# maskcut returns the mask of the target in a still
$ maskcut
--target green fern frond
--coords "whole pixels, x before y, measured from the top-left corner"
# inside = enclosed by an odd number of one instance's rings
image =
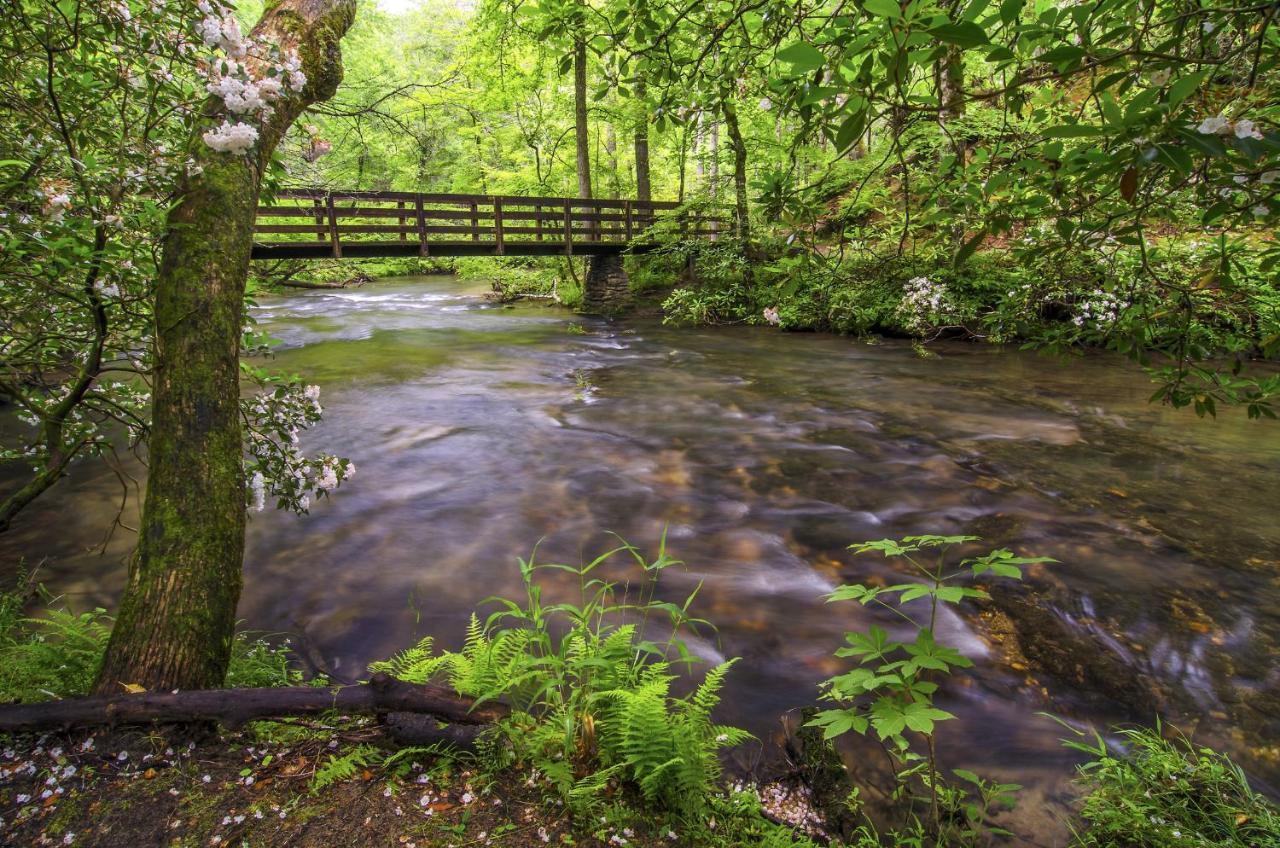
[[[314,794],[335,783],[347,780],[355,776],[358,771],[379,761],[383,755],[378,749],[370,745],[361,744],[343,754],[331,756],[326,763],[315,772],[311,782],[311,792]]]

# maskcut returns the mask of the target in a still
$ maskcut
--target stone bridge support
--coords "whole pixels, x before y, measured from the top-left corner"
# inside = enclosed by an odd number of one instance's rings
[[[613,314],[624,310],[630,304],[630,292],[629,281],[623,265],[623,257],[619,254],[611,253],[593,256],[589,258],[582,303],[582,311],[589,314]]]

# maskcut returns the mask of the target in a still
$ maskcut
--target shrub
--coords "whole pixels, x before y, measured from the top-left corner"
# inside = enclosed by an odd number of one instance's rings
[[[700,686],[690,696],[676,697],[670,693],[672,661],[692,662],[679,634],[705,624],[687,613],[692,596],[680,606],[655,599],[660,572],[679,563],[662,552],[650,562],[626,543],[579,567],[519,560],[525,595],[523,606],[503,598],[488,599],[500,606],[483,624],[474,615],[461,652],[436,652],[430,638],[394,658],[370,666],[414,683],[444,678],[460,693],[482,700],[501,698],[513,706],[513,714],[497,728],[506,750],[489,753],[499,766],[526,761],[549,779],[563,799],[579,811],[595,805],[610,780],[624,781],[657,806],[689,814],[702,808],[716,789],[720,772],[717,751],[750,738],[743,730],[714,724],[710,717],[730,662],[709,671]],[[567,572],[578,580],[579,602],[543,605],[541,579],[546,575]],[[645,580],[640,587],[596,576],[619,555],[634,560]],[[660,641],[649,632],[660,628],[667,635]],[[641,624],[621,623],[624,616],[639,618]]]
[[[1092,759],[1081,767],[1081,781],[1088,791],[1081,810],[1087,826],[1077,837],[1077,845],[1101,848],[1122,845],[1132,848],[1168,848],[1191,845],[1219,848],[1275,848],[1280,845],[1280,809],[1252,790],[1241,768],[1226,757],[1207,748],[1196,746],[1184,738],[1165,739],[1158,728],[1121,730],[1125,751],[1114,754],[1100,736],[1091,744],[1068,742],[1069,746],[1088,753]]]

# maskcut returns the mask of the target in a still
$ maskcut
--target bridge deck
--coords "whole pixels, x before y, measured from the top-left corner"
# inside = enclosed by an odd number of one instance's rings
[[[659,224],[685,235],[713,237],[727,228],[721,217],[698,212],[679,211],[677,202],[568,198],[291,189],[277,192],[275,204],[259,206],[252,258],[257,259],[428,256],[478,256],[605,255],[647,245],[649,229]]]

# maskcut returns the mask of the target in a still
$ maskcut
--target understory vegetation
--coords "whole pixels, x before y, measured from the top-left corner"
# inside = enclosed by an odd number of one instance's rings
[[[952,549],[974,550],[975,536],[925,536],[853,544],[857,554],[880,554],[900,564],[906,582],[896,585],[846,584],[830,594],[829,601],[862,603],[908,625],[908,639],[896,640],[878,626],[849,634],[835,654],[854,666],[822,684],[822,698],[831,706],[811,714],[824,746],[847,732],[874,735],[895,767],[897,787],[889,808],[870,810],[859,787],[845,782],[838,803],[856,822],[842,830],[817,812],[823,801],[789,774],[724,777],[724,751],[760,743],[743,730],[717,723],[713,715],[736,660],[705,668],[686,637],[714,638],[714,626],[696,615],[698,589],[681,600],[664,600],[663,573],[683,566],[661,547],[651,559],[625,542],[580,567],[520,559],[523,599],[492,598],[473,616],[459,651],[437,650],[431,637],[368,669],[415,683],[442,682],[481,703],[500,699],[512,713],[479,737],[474,749],[389,746],[366,721],[332,715],[315,724],[257,722],[244,740],[257,752],[238,779],[247,792],[254,774],[316,741],[305,791],[321,799],[352,781],[382,781],[388,797],[427,815],[475,803],[500,806],[518,791],[537,797],[539,826],[510,824],[480,835],[496,844],[576,843],[635,844],[810,846],[818,839],[855,848],[889,845],[986,845],[1021,836],[1001,826],[1001,813],[1017,804],[1020,787],[940,765],[934,725],[955,718],[937,702],[949,677],[973,665],[970,659],[935,637],[940,606],[961,608],[1020,575],[1024,566],[1053,561],[997,550],[956,560]],[[1280,844],[1280,810],[1251,788],[1242,770],[1224,757],[1158,727],[1121,729],[1112,737],[1070,738],[1065,743],[1083,754],[1075,841],[1082,846],[1263,846]],[[0,699],[35,701],[87,692],[112,623],[101,609],[74,614],[30,583],[0,598]],[[302,685],[286,644],[239,635],[227,686]],[[436,839],[476,837],[467,812],[459,822],[436,821]],[[8,792],[15,822],[37,824],[41,807]],[[535,834],[539,842],[500,841],[519,832]],[[81,782],[79,790],[93,797],[93,783]],[[33,600],[40,612],[23,617]],[[33,744],[14,738],[11,749]]]

